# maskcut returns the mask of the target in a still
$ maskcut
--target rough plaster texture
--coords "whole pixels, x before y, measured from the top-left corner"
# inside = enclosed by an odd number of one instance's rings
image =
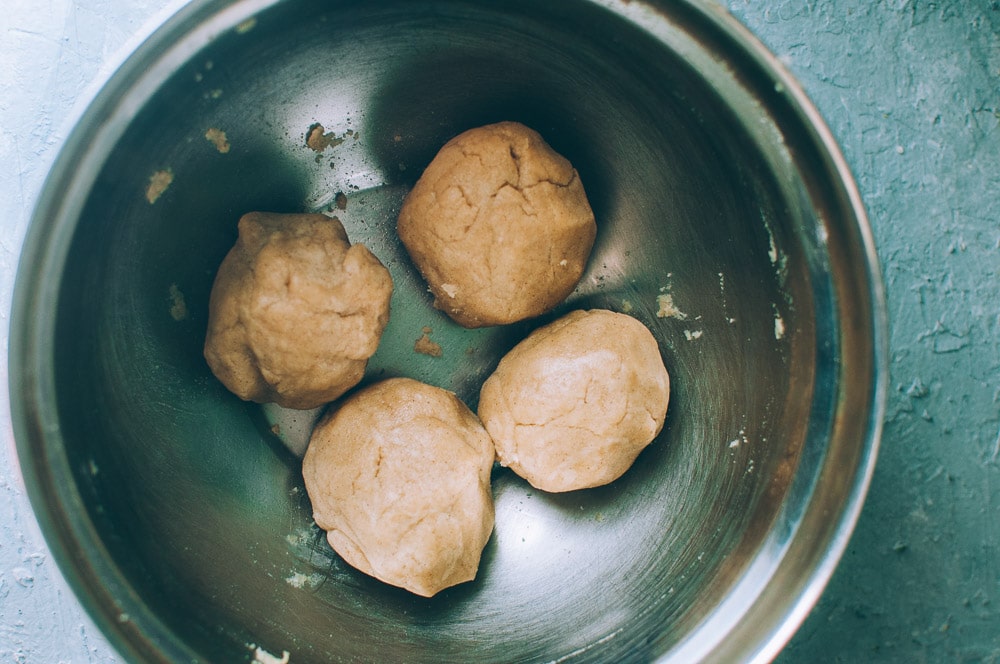
[[[873,224],[887,284],[891,318],[891,393],[881,456],[866,506],[844,559],[818,605],[781,656],[779,662],[1000,662],[1000,216],[1000,2],[989,0],[725,0],[726,4],[797,76],[829,124],[857,178]],[[37,193],[80,102],[135,40],[179,0],[47,0],[6,0],[0,15],[0,319],[0,527],[0,663],[120,662],[80,608],[47,554],[18,475],[9,420],[6,355],[11,289],[20,245]]]
[[[1000,662],[1000,1],[817,1],[757,2],[730,0],[730,9],[791,69],[825,117],[856,176],[873,226],[887,288],[891,325],[891,390],[880,457],[863,513],[848,550],[823,597],[779,661]]]
[[[12,288],[20,247],[34,203],[46,174],[81,105],[138,38],[164,17],[150,18],[171,3],[166,0],[52,0],[40,3],[33,0],[4,0],[0,9],[0,354],[0,592],[0,664],[94,664],[121,661],[82,610],[52,560],[31,511],[17,466],[9,413],[7,362],[8,333]]]

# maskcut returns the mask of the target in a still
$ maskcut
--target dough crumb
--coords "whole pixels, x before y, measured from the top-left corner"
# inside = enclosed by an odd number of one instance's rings
[[[656,297],[657,308],[656,315],[659,318],[665,318],[670,317],[679,320],[686,320],[689,316],[677,308],[670,293],[662,293]]]
[[[290,533],[283,538],[289,545],[297,547],[304,547],[309,545],[313,539],[313,533],[308,530],[303,530],[297,533]]]
[[[149,183],[146,190],[145,195],[149,204],[154,204],[173,182],[174,175],[170,167],[156,172],[149,178]]]
[[[422,330],[422,336],[415,341],[414,348],[415,352],[427,355],[433,357],[441,357],[443,353],[442,347],[437,343],[431,340],[429,336],[433,329],[425,326]]]
[[[664,425],[669,397],[669,377],[654,336],[641,322],[627,315],[604,310],[578,310],[536,330],[504,356],[480,391],[479,416],[494,442],[498,460],[540,491],[561,492],[600,486],[614,481],[627,471],[641,451],[655,439]]]
[[[774,236],[770,229],[770,228],[765,227],[768,234],[768,256],[772,265],[777,265],[779,259],[779,255]]]
[[[315,123],[308,128],[306,136],[306,145],[311,149],[318,153],[323,152],[326,148],[335,147],[341,144],[345,141],[345,137],[354,133],[350,129],[342,136],[338,137],[334,132],[326,132],[324,126],[319,123]]]
[[[230,144],[228,141],[226,133],[218,128],[212,127],[207,130],[204,136],[208,141],[212,143],[218,152],[222,154],[227,154],[230,150]]]
[[[184,320],[188,317],[188,311],[183,293],[181,292],[176,284],[171,284],[168,290],[171,303],[169,312],[172,318],[178,322]]]
[[[290,653],[284,650],[281,657],[276,656],[259,646],[251,644],[254,658],[252,664],[289,664],[290,660]]]
[[[630,300],[624,299],[621,304],[621,308],[622,312],[628,314],[633,310],[633,305]]]
[[[302,472],[316,524],[326,531],[328,543],[349,565],[384,582],[425,597],[474,578],[495,522],[490,478],[496,453],[491,439],[478,418],[451,392],[407,378],[393,378],[372,384],[352,394],[327,413],[314,430],[303,461]]]
[[[785,335],[786,330],[784,322],[780,315],[777,315],[774,320],[774,334],[776,340],[781,340]]]
[[[684,334],[687,341],[697,340],[703,336],[703,330],[684,330]]]

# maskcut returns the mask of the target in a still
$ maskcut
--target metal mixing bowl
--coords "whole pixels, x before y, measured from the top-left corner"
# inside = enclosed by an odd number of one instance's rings
[[[609,0],[422,1],[194,0],[143,44],[101,90],[66,145],[40,197],[18,273],[10,350],[11,395],[19,457],[35,509],[55,556],[83,603],[128,661],[249,661],[257,647],[294,662],[621,662],[768,659],[778,651],[812,606],[847,543],[873,468],[884,394],[885,310],[868,224],[847,168],[817,114],[782,67],[730,17],[710,3]],[[313,416],[240,402],[213,378],[201,355],[212,278],[245,211],[329,211],[386,263],[396,280],[391,322],[368,376],[408,375],[455,391],[474,408],[479,386],[502,354],[541,321],[476,331],[460,329],[430,307],[430,297],[394,235],[395,216],[405,193],[443,142],[466,128],[513,119],[535,128],[578,168],[599,223],[590,269],[559,313],[586,306],[628,311],[653,330],[673,380],[667,427],[623,478],[601,489],[547,496],[501,468],[495,472],[496,526],[477,579],[425,600],[367,577],[343,564],[312,523],[297,456]],[[444,350],[440,359],[413,352],[425,325]],[[329,142],[320,152],[306,145],[311,130]],[[171,182],[159,195],[148,187],[155,173]]]

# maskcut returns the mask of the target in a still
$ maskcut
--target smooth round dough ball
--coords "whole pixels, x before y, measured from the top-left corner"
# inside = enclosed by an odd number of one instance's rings
[[[407,378],[393,378],[371,385],[348,397],[316,426],[303,462],[303,474],[317,525],[327,531],[328,543],[352,566],[383,581],[426,597],[475,577],[482,552],[493,530],[494,514],[490,475],[495,456],[493,443],[477,418],[453,393]]]
[[[311,409],[335,399],[362,380],[369,357],[375,352],[389,317],[389,302],[393,287],[389,272],[363,244],[351,244],[340,221],[320,214],[283,214],[252,212],[240,218],[238,239],[221,264],[210,295],[208,331],[203,353],[212,371],[227,388],[244,400],[275,403],[293,409]]]
[[[504,357],[482,388],[477,412],[495,444],[499,461],[540,490],[558,492],[601,486],[619,478],[663,428],[669,397],[669,379],[656,342],[649,330],[633,317],[605,310],[575,311],[532,333]]]
[[[469,130],[450,140],[435,156],[404,201],[397,223],[399,236],[434,296],[434,305],[464,327],[472,328],[510,323],[543,314],[567,297],[580,279],[597,236],[595,219],[578,174],[569,161],[550,148],[538,133],[518,123],[504,122]]]

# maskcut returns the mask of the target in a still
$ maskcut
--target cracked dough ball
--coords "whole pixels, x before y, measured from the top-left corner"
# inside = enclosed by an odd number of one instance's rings
[[[577,172],[565,158],[553,151],[535,131],[515,122],[503,122],[466,131],[448,142],[431,162],[404,201],[397,225],[399,236],[433,293],[435,306],[467,328],[511,323],[545,313],[568,296],[580,279],[595,241],[596,222]]]
[[[303,474],[317,525],[326,530],[329,543],[350,565],[385,582],[428,598],[445,588],[475,578],[482,551],[492,531],[495,516],[489,478],[495,454],[491,439],[477,418],[453,393],[407,378],[395,378],[376,383],[348,397],[316,426],[303,462]]]
[[[604,310],[575,311],[537,330],[510,351],[482,387],[478,413],[495,444],[499,461],[542,491],[561,492],[599,486],[619,478],[663,428],[669,396],[669,379],[654,337],[642,323],[627,315]]]
[[[340,221],[320,214],[283,214],[252,212],[240,218],[238,240],[220,265],[210,296],[208,329],[204,354],[212,371],[225,386],[244,400],[276,403],[287,408],[310,409],[333,400],[361,381],[369,358],[375,351],[389,317],[389,302],[393,287],[389,272],[363,244],[351,245]]]

